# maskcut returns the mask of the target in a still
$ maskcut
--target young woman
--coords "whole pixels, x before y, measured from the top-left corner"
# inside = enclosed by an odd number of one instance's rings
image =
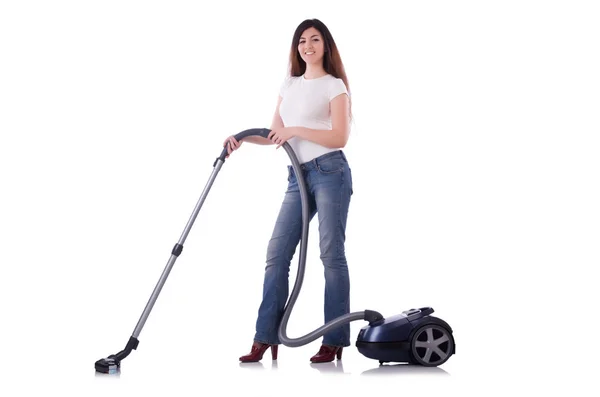
[[[348,313],[350,306],[349,294],[350,290],[349,275],[345,253],[345,231],[350,198],[353,193],[351,171],[343,150],[349,138],[351,107],[349,86],[337,46],[328,28],[316,18],[302,21],[294,32],[290,53],[290,73],[281,86],[278,100],[268,139],[256,136],[246,138],[239,142],[231,135],[225,141],[229,155],[245,141],[257,144],[276,144],[278,148],[287,141],[298,157],[309,194],[310,220],[318,213],[320,244],[320,257],[323,263],[325,276],[324,317],[326,322]],[[242,362],[259,361],[270,346],[273,359],[277,359],[278,328],[289,293],[289,274],[290,264],[301,236],[302,226],[301,197],[294,169],[288,164],[288,187],[267,250],[262,302],[259,308],[253,345],[249,354],[239,357]],[[315,363],[333,361],[334,357],[341,358],[342,348],[350,345],[350,325],[346,324],[324,335],[321,348],[310,360]]]

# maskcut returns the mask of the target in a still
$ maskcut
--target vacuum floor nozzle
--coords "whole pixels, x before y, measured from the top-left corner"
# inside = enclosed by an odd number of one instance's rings
[[[120,362],[116,360],[114,356],[110,356],[99,360],[95,362],[95,368],[97,372],[108,374],[115,374],[119,372]]]

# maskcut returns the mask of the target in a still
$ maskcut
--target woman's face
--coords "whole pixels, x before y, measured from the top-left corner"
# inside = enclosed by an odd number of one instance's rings
[[[303,32],[300,38],[298,46],[298,50],[303,60],[308,64],[313,64],[322,62],[322,60],[324,53],[324,44],[322,36],[316,28],[312,27]]]

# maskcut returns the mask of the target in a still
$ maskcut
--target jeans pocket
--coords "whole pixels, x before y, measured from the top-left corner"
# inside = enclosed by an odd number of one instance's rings
[[[331,174],[341,172],[344,168],[344,160],[341,158],[335,157],[337,158],[332,158],[323,160],[318,162],[317,168],[321,174]]]

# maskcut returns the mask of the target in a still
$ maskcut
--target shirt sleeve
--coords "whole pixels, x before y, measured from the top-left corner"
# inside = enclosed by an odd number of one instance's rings
[[[338,78],[334,79],[330,85],[329,94],[329,99],[330,101],[341,94],[347,94],[348,96],[348,92],[346,87],[342,79]]]
[[[281,83],[279,91],[279,95],[282,97],[285,97],[285,93],[289,85],[290,79],[289,77],[286,77],[282,83]]]

